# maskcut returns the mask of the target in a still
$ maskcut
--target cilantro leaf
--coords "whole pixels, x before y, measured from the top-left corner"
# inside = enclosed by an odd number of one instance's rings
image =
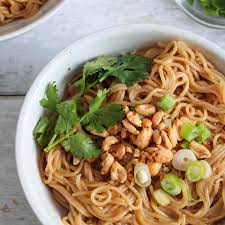
[[[124,117],[124,113],[123,110],[122,105],[116,104],[112,104],[106,107],[102,108],[100,108],[108,92],[109,91],[105,89],[103,90],[99,90],[97,94],[97,97],[90,103],[89,107],[89,111],[86,113],[81,122],[82,125],[85,125],[88,130],[93,130],[99,132],[103,132],[105,128],[107,128],[116,124],[121,121]]]
[[[85,89],[85,85],[86,87],[85,81],[86,83],[86,78],[89,76],[106,71],[111,70],[113,65],[117,62],[117,58],[112,56],[101,56],[93,60],[86,63],[83,68],[83,74],[81,79],[77,81],[76,82],[75,84],[80,87],[82,93]]]
[[[49,123],[49,120],[47,116],[44,116],[40,118],[36,126],[33,131],[33,135],[36,140],[37,140],[38,144],[42,145],[44,141],[43,139],[44,137],[45,132],[48,127]]]
[[[92,75],[103,70],[107,71],[112,69],[112,66],[117,62],[117,58],[112,56],[101,56],[96,59],[92,61],[87,62],[84,66],[83,73],[86,76]]]
[[[56,134],[61,134],[65,132],[67,132],[79,121],[77,113],[77,109],[76,100],[67,100],[57,105],[57,111],[59,114],[59,116],[56,122],[55,130],[54,130]]]
[[[70,152],[77,157],[81,159],[89,159],[97,157],[101,155],[101,149],[97,148],[95,144],[93,142],[91,138],[79,132],[74,135],[71,136],[67,139],[62,142],[62,144],[66,151]]]
[[[48,109],[49,110],[54,112],[55,110],[56,112],[56,107],[59,101],[58,93],[57,88],[55,82],[51,82],[53,83],[49,83],[46,89],[45,96],[45,98],[41,99],[40,102],[41,106],[43,106],[43,107]]]
[[[93,112],[94,111],[99,109],[99,108],[102,104],[105,99],[107,94],[108,94],[109,90],[105,89],[103,90],[99,90],[97,93],[97,94],[96,98],[92,100],[89,106],[89,111]]]
[[[124,118],[124,114],[122,105],[116,104],[112,104],[108,106],[107,107],[101,108],[95,111],[90,111],[90,112],[86,114],[85,118],[82,122],[83,125],[86,125],[87,130],[93,130],[97,132],[103,132],[105,128],[115,125],[119,122]]]
[[[133,85],[135,82],[148,79],[149,74],[148,70],[150,66],[150,60],[142,56],[136,55],[125,55],[119,57],[117,62],[114,66],[114,69],[104,75],[103,75],[98,79],[101,80],[106,78],[104,77],[112,76],[116,77],[118,79],[123,83],[127,84],[128,85]]]
[[[54,122],[53,119],[48,118],[47,116],[44,116],[40,118],[36,126],[33,131],[33,135],[36,140],[38,144],[44,147],[46,147],[54,134],[54,129],[53,131],[54,126]]]

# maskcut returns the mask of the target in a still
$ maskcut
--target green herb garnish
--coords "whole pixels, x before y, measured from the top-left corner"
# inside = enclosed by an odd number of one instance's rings
[[[77,104],[76,100],[67,100],[57,105],[57,111],[59,114],[58,118],[56,122],[55,131],[56,134],[62,134],[69,131],[72,127],[78,123],[79,119],[78,120],[77,109]]]
[[[58,93],[57,88],[55,82],[51,82],[53,83],[49,83],[46,89],[45,96],[46,97],[42,99],[41,98],[40,103],[42,106],[43,107],[49,110],[54,112],[55,110],[56,112],[56,107],[59,101]]]
[[[96,147],[91,138],[86,135],[85,135],[82,133],[79,132],[71,136],[67,139],[62,142],[62,144],[65,149],[65,150],[70,152],[77,157],[81,159],[83,158],[85,159],[89,159],[97,157],[101,155],[101,149]]]
[[[124,117],[124,113],[123,110],[122,105],[114,104],[112,104],[108,106],[100,108],[100,107],[108,92],[107,90],[102,90],[104,91],[99,91],[96,98],[90,103],[89,108],[89,112],[85,114],[85,115],[82,121],[82,125],[86,126],[87,130],[92,130],[98,132],[103,132],[105,128],[112,126],[116,124],[121,121]]]
[[[192,7],[194,4],[194,2],[197,2],[203,9],[205,13],[206,14],[212,16],[220,16],[225,17],[225,1],[223,0],[191,0],[187,0],[187,1]]]
[[[118,79],[122,83],[129,85],[133,85],[135,82],[148,79],[148,75],[149,75],[148,71],[151,67],[151,61],[147,58],[142,56],[136,55],[132,55],[128,54],[123,56],[116,57],[110,56],[101,56],[85,64],[83,71],[82,78],[74,83],[79,86],[82,94],[84,93],[91,87],[106,80],[109,77],[114,77]],[[89,81],[87,80],[91,78],[91,76],[93,80]]]
[[[59,96],[55,82],[51,83],[47,86],[44,98],[40,100],[40,105],[51,112],[40,119],[33,132],[34,137],[39,145],[43,146],[45,153],[49,151],[55,146],[59,144],[63,145],[66,151],[69,151],[76,156],[80,158],[89,159],[100,155],[101,151],[97,148],[92,140],[86,135],[80,131],[83,125],[88,131],[102,132],[107,128],[120,122],[124,118],[124,114],[122,105],[116,104],[104,105],[103,103],[109,91],[105,89],[98,91],[96,96],[89,105],[86,114],[82,109],[81,99],[80,97],[95,85],[104,81],[110,77],[114,77],[124,84],[131,85],[138,81],[148,79],[151,62],[150,60],[142,56],[136,55],[125,55],[120,57],[108,56],[102,56],[85,64],[83,68],[82,77],[81,79],[75,82],[75,85],[80,87],[80,92],[71,99],[61,102],[59,100]]]
[[[45,146],[46,144],[45,137],[46,139],[46,131],[49,125],[49,120],[47,116],[44,116],[40,118],[34,130],[33,129],[33,134],[39,145]]]

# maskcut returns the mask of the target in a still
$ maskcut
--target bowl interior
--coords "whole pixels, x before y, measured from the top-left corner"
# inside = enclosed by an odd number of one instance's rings
[[[225,62],[225,52],[215,45],[198,36],[191,33],[169,27],[156,25],[126,25],[102,31],[91,35],[77,42],[66,49],[50,62],[43,70],[37,78],[30,89],[25,99],[20,115],[17,128],[16,147],[17,166],[20,179],[22,185],[26,196],[30,204],[37,216],[44,225],[54,225],[61,224],[61,215],[63,212],[52,199],[47,187],[41,181],[38,166],[38,150],[32,136],[32,132],[39,118],[43,114],[43,110],[39,104],[39,100],[43,97],[46,86],[49,82],[56,81],[58,88],[62,91],[65,83],[72,73],[70,72],[75,70],[82,64],[93,57],[101,55],[118,54],[140,48],[153,45],[159,41],[182,40],[199,49],[216,65],[221,72],[225,73],[224,60]]]
[[[42,20],[56,10],[65,0],[48,0],[40,9],[37,14],[30,18],[26,19],[19,19],[7,24],[0,27],[0,40],[4,40],[18,35],[34,27],[35,24],[42,21]]]

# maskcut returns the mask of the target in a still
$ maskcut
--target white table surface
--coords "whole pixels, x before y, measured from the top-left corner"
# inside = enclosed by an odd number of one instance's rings
[[[68,0],[68,2],[58,13],[45,23],[31,31],[14,39],[0,43],[0,225],[40,225],[40,223],[36,218],[26,201],[18,180],[17,176],[14,153],[14,141],[17,117],[23,100],[23,98],[32,82],[44,65],[66,46],[78,39],[92,32],[111,26],[128,23],[152,23],[168,25],[192,31],[214,42],[225,49],[225,30],[218,30],[202,26],[186,16],[174,2],[173,0],[74,0]]]

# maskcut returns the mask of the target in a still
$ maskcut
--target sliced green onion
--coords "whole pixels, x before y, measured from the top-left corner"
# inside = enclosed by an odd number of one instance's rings
[[[189,147],[189,142],[185,141],[180,144],[180,146],[184,149],[188,149]]]
[[[155,199],[160,205],[165,206],[169,205],[171,201],[170,200],[170,196],[165,192],[161,189],[158,189],[154,191],[153,195]]]
[[[210,131],[204,124],[200,123],[197,127],[197,128],[199,132],[199,136],[197,137],[197,141],[200,143],[204,142],[206,140],[211,136],[211,132]]]
[[[182,149],[178,151],[174,154],[174,156],[172,162],[173,167],[178,170],[182,171],[186,171],[186,170],[188,166],[191,161],[195,161],[196,159],[196,157],[194,153],[189,149]]]
[[[167,173],[163,179],[162,179],[160,183],[162,188],[164,188],[162,189],[171,195],[175,196],[181,193],[182,188],[182,184],[180,178],[179,178],[176,176],[170,173],[168,175]]]
[[[188,181],[192,182],[196,182],[202,179],[203,179],[203,178],[205,174],[205,169],[203,165],[200,161],[192,161],[188,166],[187,170],[186,171],[186,177]]]
[[[187,141],[190,142],[195,139],[195,138],[199,136],[199,133],[198,128],[193,125],[194,124],[189,123],[185,123],[181,126],[180,135],[181,137]]]
[[[161,109],[166,111],[167,110],[171,109],[176,103],[176,99],[171,96],[172,95],[167,94],[165,95],[159,99],[159,101],[157,103],[157,107],[161,108]]]
[[[134,170],[134,179],[136,183],[137,184],[141,187],[146,187],[150,185],[151,181],[151,175],[149,169],[147,165],[143,163],[139,163],[135,165]]]
[[[202,160],[199,162],[201,162],[205,170],[205,172],[203,178],[204,179],[205,179],[209,178],[212,174],[212,169],[208,162],[206,160]]]

